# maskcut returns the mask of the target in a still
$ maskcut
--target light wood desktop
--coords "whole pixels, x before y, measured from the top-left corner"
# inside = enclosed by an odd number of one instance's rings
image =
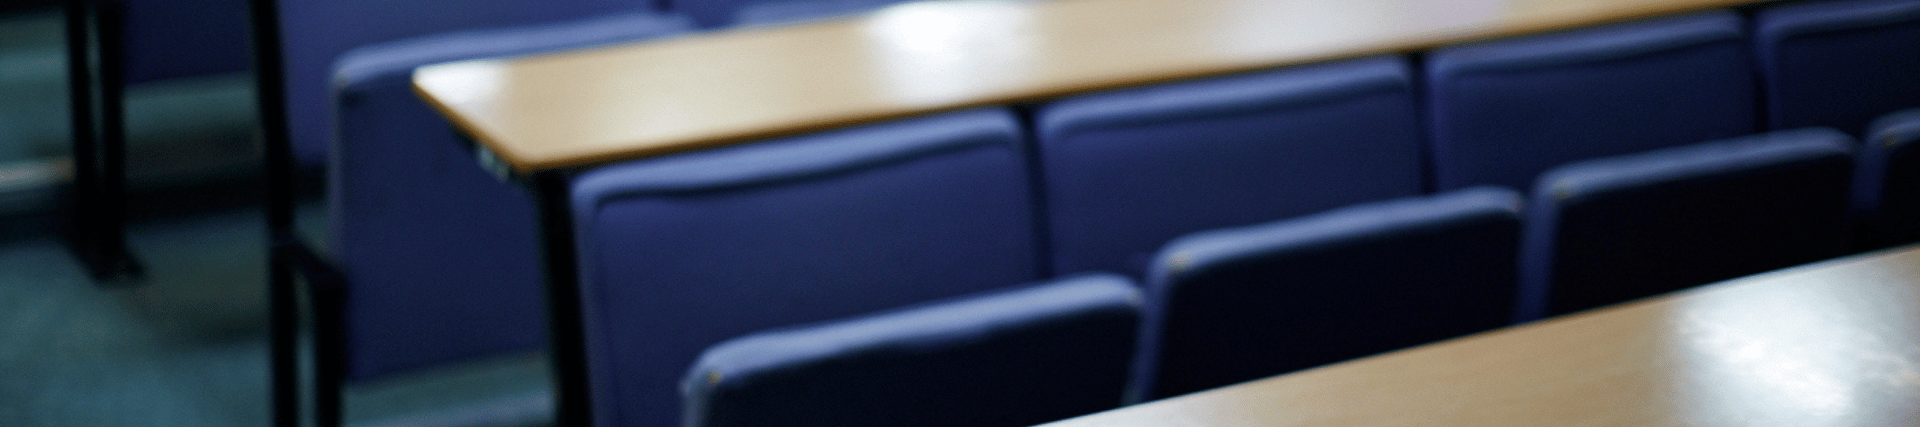
[[[806,25],[709,33],[530,58],[473,61],[424,67],[415,72],[414,85],[419,94],[514,172],[524,173],[584,166],[946,110],[1036,100],[1094,90],[1392,52],[1413,51],[1460,42],[1761,2],[1750,0],[949,0],[896,6],[853,19]]]
[[[1893,252],[1825,262],[1417,348],[1054,423],[1047,427],[1139,426],[1541,426],[1920,426],[1920,245]]]

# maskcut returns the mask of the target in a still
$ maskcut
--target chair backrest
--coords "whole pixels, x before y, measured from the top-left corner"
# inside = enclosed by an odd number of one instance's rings
[[[668,10],[687,15],[703,28],[721,28],[736,25],[759,25],[789,22],[864,12],[892,4],[912,0],[666,0]]]
[[[1834,127],[1856,137],[1864,137],[1868,126],[1877,117],[1900,109],[1920,106],[1920,53],[1920,13],[1920,0],[1830,0],[1783,4],[1755,12],[1754,39],[1767,90],[1769,124],[1774,130],[1816,126]]]
[[[1415,195],[1422,191],[1419,126],[1407,63],[1399,57],[1377,57],[1360,60],[1277,70],[1079,96],[1041,106],[1036,113],[1039,158],[1051,238],[1053,272],[1111,271],[1140,277],[1155,250],[1174,237],[1200,230],[1265,222],[1359,202]]]
[[[1732,12],[1718,11],[1434,50],[1428,60],[1435,185],[1440,190],[1491,184],[1525,189],[1540,172],[1568,162],[1746,135],[1757,131],[1756,88],[1750,50],[1743,37],[1743,20]]]
[[[1157,257],[1149,281],[1149,319],[1136,378],[1149,399],[1198,391],[1504,326],[1514,315],[1521,195],[1505,188],[1482,187],[1426,196],[1356,205],[1297,219],[1193,234],[1171,242]]]
[[[901,426],[1002,427],[1028,426],[1114,408],[1121,403],[1141,317],[1141,296],[1132,282],[1116,274],[1074,278],[829,323],[757,333],[727,341],[706,350],[684,378],[686,427],[818,426],[823,427]]]
[[[250,25],[247,0],[84,0],[102,2],[117,18],[118,24],[116,30],[122,47],[123,81],[130,84],[177,78],[244,72],[251,68]]]
[[[678,381],[701,350],[724,339],[763,329],[837,318],[1037,280],[1035,223],[1019,128],[1011,111],[992,107],[607,166],[575,177],[572,198],[580,256],[590,389],[596,425],[665,427],[679,424]]]
[[[1526,220],[1522,264],[1522,315],[1528,318],[1565,313],[1829,258],[1844,253],[1850,241],[1846,216],[1852,171],[1851,137],[1824,127],[1770,133],[1574,163],[1547,172],[1534,187]]]
[[[691,28],[685,19],[644,12],[539,25],[456,32],[366,46],[343,54],[333,75],[331,116],[335,119],[328,181],[332,252],[346,274],[348,290],[345,310],[346,372],[351,380],[469,357],[538,349],[545,341],[545,315],[537,227],[533,204],[525,192],[486,174],[445,119],[423,103],[410,87],[413,68],[441,62],[515,55],[643,39],[682,32]]]
[[[1855,180],[1855,214],[1863,220],[1863,233],[1858,237],[1866,248],[1876,248],[1920,241],[1920,109],[1909,109],[1890,114],[1876,121],[1869,129],[1868,136],[1858,154],[1858,174]]]
[[[616,13],[635,13],[656,10],[653,2],[646,0],[476,0],[458,1],[436,0],[277,0],[285,71],[286,109],[291,142],[296,159],[303,163],[316,165],[326,158],[328,139],[333,133],[329,111],[330,72],[341,54],[356,47],[444,32],[557,22]]]
[[[785,1],[763,1],[741,5],[733,13],[729,25],[761,25],[790,23],[839,17],[870,12],[894,4],[912,0],[787,0]]]

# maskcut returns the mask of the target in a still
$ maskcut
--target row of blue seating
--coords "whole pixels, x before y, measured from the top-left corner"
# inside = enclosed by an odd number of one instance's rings
[[[900,371],[901,346],[928,351],[912,344],[979,327],[969,323],[857,320],[867,326],[756,335],[697,355],[708,343],[797,322],[823,322],[895,306],[979,291],[1031,272],[1008,113],[986,109],[616,166],[582,174],[576,196],[598,421],[615,425],[665,425],[677,405],[686,405],[688,421],[753,426],[753,421],[833,420],[862,413],[817,406],[844,397],[833,393],[803,393],[787,387],[889,390],[898,400],[943,393],[946,412],[1004,407],[991,403],[1010,394],[1034,406],[1051,399],[994,389],[1021,377],[977,359],[916,364],[931,377],[957,372],[978,383],[893,383],[848,360],[879,358],[887,372]],[[1519,192],[1491,186],[1368,203],[1262,225],[1207,231],[1176,239],[1158,251],[1147,275],[1141,344],[1130,382],[1134,400],[1185,393],[1840,255],[1847,250],[1852,138],[1831,129],[1802,129],[1589,160],[1549,170],[1523,205]],[[1106,368],[1135,352],[1079,349],[1079,358],[1051,368],[1091,376],[1081,369],[1117,375],[1058,398],[1113,397],[1119,375]],[[936,345],[954,352],[1034,352],[1038,355],[1077,349],[1020,341]]]
[[[1371,289],[1372,297],[1334,298],[1288,287],[1302,298],[1254,298],[1248,289],[1272,288],[1273,275],[1301,277],[1303,266],[1335,266],[1389,275],[1402,272],[1377,249],[1353,262],[1306,261],[1257,281],[1242,273],[1220,273],[1244,285],[1201,295],[1200,318],[1227,319],[1174,333],[1181,317],[1156,311],[1157,361],[1146,361],[1149,397],[1219,385],[1219,376],[1165,373],[1172,365],[1233,372],[1234,363],[1190,358],[1240,352],[1259,364],[1315,364],[1385,349],[1354,342],[1376,338],[1401,345],[1502,325],[1507,319],[1557,313],[1839,255],[1848,249],[1855,144],[1846,135],[1812,129],[1704,145],[1692,143],[1755,133],[1762,108],[1742,18],[1731,12],[1717,12],[1433,51],[1418,74],[1405,58],[1382,57],[1073,97],[1031,107],[1031,121],[1002,108],[967,111],[607,166],[579,173],[572,183],[596,421],[614,425],[668,425],[680,404],[676,382],[706,345],[756,330],[838,318],[1059,274],[1105,269],[1143,278],[1154,253],[1173,237],[1195,231],[1286,218],[1355,204],[1489,183],[1525,188],[1543,171],[1583,159],[1627,155],[1554,169],[1537,184],[1524,239],[1509,237],[1491,247],[1522,248],[1525,257],[1475,250],[1472,244],[1440,245],[1456,261],[1424,251],[1407,264],[1459,270],[1474,260],[1502,262],[1466,284],[1444,284],[1408,305],[1455,308],[1452,299],[1495,297],[1463,303],[1471,312],[1386,306],[1413,281],[1444,282],[1433,272],[1403,276]],[[1280,325],[1305,337],[1263,354],[1235,341],[1251,325]],[[1486,278],[1502,274],[1520,278],[1490,287]]]
[[[682,284],[680,290],[589,290],[595,372],[634,371],[618,362],[632,355],[671,367],[596,395],[618,420],[656,419],[674,400],[673,379],[706,343],[762,328],[839,317],[1059,274],[1103,269],[1143,277],[1157,247],[1187,232],[1291,217],[1357,203],[1493,183],[1522,187],[1540,171],[1576,159],[1622,154],[1805,124],[1824,124],[1859,133],[1844,122],[1800,123],[1770,117],[1801,108],[1833,113],[1883,96],[1846,120],[1913,104],[1910,56],[1920,9],[1913,0],[1849,0],[1777,5],[1753,12],[1751,43],[1746,18],[1723,12],[1433,51],[1420,60],[1379,58],[1081,96],[1031,107],[1029,122],[998,112],[969,112],[932,132],[899,122],[849,131],[865,139],[903,138],[897,143],[843,143],[819,152],[769,143],[610,167],[577,177],[578,194],[635,201],[578,206],[586,277]],[[526,195],[472,167],[471,153],[406,86],[412,67],[445,61],[532,53],[670,35],[689,30],[688,20],[646,11],[623,15],[542,4],[538,13],[469,5],[453,16],[430,5],[347,2],[305,5],[282,2],[287,39],[289,106],[297,145],[329,148],[334,255],[344,264],[351,288],[347,298],[348,374],[362,379],[499,351],[536,348],[543,334],[538,256],[532,207]],[[678,295],[794,302],[760,310],[778,322],[694,328],[680,322],[703,308],[661,296]],[[755,201],[778,210],[734,216],[713,213],[710,194],[774,184],[799,191]],[[821,177],[954,153],[970,156],[916,166],[848,188],[803,186]],[[1006,142],[933,143],[914,139],[979,134],[982,121],[1012,129]],[[973,170],[936,186],[958,191],[938,198],[904,184],[952,169]],[[641,342],[634,331],[699,329],[671,346]],[[1803,40],[1881,50],[1828,57],[1833,48],[1797,49]],[[951,221],[947,233],[903,225],[906,217]],[[877,216],[847,225],[832,208],[869,209]],[[790,293],[766,294],[768,282],[798,282]],[[1891,201],[1862,202],[1861,215],[1897,205]],[[807,301],[839,302],[851,294],[863,303],[827,308]],[[806,278],[851,274],[832,287]],[[920,248],[932,242],[970,242],[958,248]],[[1843,101],[1810,100],[1788,95],[1840,96]],[[637,219],[658,225],[612,226]],[[850,271],[846,259],[869,259]],[[501,28],[503,21],[539,24]]]
[[[1355,205],[1298,218],[1190,234],[1170,242],[1156,254],[1143,291],[1119,274],[1094,275],[844,320],[760,332],[714,344],[697,357],[681,379],[683,426],[927,424],[949,426],[1027,425],[1110,408],[1123,402],[1188,393],[1504,326],[1516,306],[1570,311],[1825,258],[1843,251],[1852,154],[1851,138],[1832,130],[1812,127],[1565,164],[1544,174],[1529,196],[1493,185]],[[683,314],[689,328],[700,329],[714,320],[765,317],[737,312],[779,305],[750,296],[693,295],[671,290],[650,297],[688,299],[711,305]],[[630,375],[658,364],[630,358],[607,367]],[[643,393],[619,393],[619,411],[649,409],[629,399],[660,398]],[[604,417],[623,425],[652,424],[643,412]],[[608,284],[640,298],[661,284]],[[630,335],[657,334],[662,330],[630,330]],[[637,337],[614,341],[664,343]]]
[[[684,373],[684,426],[785,425],[1025,425],[1113,408],[1128,389],[1127,402],[1202,390],[1501,327],[1516,309],[1568,312],[1833,256],[1842,250],[1854,140],[1831,129],[1799,129],[1571,163],[1548,171],[1528,196],[1501,187],[1479,187],[1365,204],[1259,225],[1194,233],[1168,243],[1155,257],[1143,292],[1122,275],[1083,275],[1055,283],[824,323],[756,333],[710,346]],[[761,317],[736,314],[748,306],[778,306],[743,296],[688,296],[742,309],[684,315],[687,327],[702,329],[712,317]],[[647,392],[620,392],[620,410],[631,410]],[[631,374],[654,362],[616,360],[614,369]],[[660,286],[608,284],[642,298]],[[602,420],[648,425],[622,413]]]
[[[1043,169],[1049,222],[1052,272],[1108,270],[1138,274],[1154,247],[1183,232],[1291,216],[1356,202],[1487,183],[1521,186],[1540,170],[1579,157],[1607,155],[1757,132],[1758,100],[1780,98],[1755,94],[1754,66],[1739,18],[1728,12],[1432,52],[1419,80],[1404,60],[1388,58],[1085,96],[1044,106],[1039,129],[1062,147],[1039,152],[1050,166]],[[470,153],[406,87],[412,67],[453,59],[518,54],[671,33],[675,25],[636,25],[616,15],[601,25],[558,25],[445,35],[358,49],[341,60],[335,82],[336,154],[332,163],[333,249],[357,289],[350,296],[348,339],[356,344],[351,371],[356,378],[474,355],[539,345],[541,309],[521,302],[539,298],[534,214],[526,195],[472,167]],[[1843,77],[1806,77],[1802,87],[1889,87],[1876,93],[1897,97],[1915,82],[1872,62],[1899,54],[1861,55],[1862,66],[1826,61],[1823,70]],[[1080,120],[1107,108],[1133,108],[1134,122]],[[1905,53],[1914,41],[1889,42],[1868,31],[1857,43]],[[1920,9],[1911,1],[1840,2],[1859,7]],[[1158,151],[1126,159],[1097,152],[1118,148]],[[489,292],[445,292],[429,283],[452,283]],[[1429,86],[1426,109],[1415,103],[1415,84]],[[1765,17],[1816,5],[1796,4],[1760,12]],[[1843,38],[1865,30],[1832,29],[1821,38]],[[1162,136],[1218,148],[1159,143]],[[1773,112],[1819,102],[1780,103]],[[1167,194],[1187,196],[1182,204],[1165,203]],[[1857,74],[1896,76],[1879,80],[1844,75]],[[428,295],[447,304],[418,305]],[[327,132],[295,132],[322,140]],[[422,340],[434,336],[491,338]],[[1207,99],[1210,90],[1234,100]],[[1508,80],[1490,89],[1475,84]]]

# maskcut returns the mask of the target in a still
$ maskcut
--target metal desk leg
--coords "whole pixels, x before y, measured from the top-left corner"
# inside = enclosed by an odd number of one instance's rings
[[[67,0],[65,6],[73,130],[73,197],[68,228],[71,249],[86,266],[96,282],[107,284],[128,284],[141,276],[142,268],[127,250],[124,221],[125,210],[124,195],[125,175],[122,65],[120,61],[120,41],[117,33],[119,18],[118,11],[100,6],[96,0]]]
[[[575,237],[569,195],[567,173],[559,171],[535,173],[532,184],[540,218],[550,326],[550,355],[554,375],[555,417],[557,426],[588,426],[592,423],[588,387],[583,316]]]
[[[267,184],[266,224],[269,232],[269,279],[268,288],[271,323],[270,341],[271,397],[274,425],[281,427],[296,427],[300,425],[298,357],[298,303],[295,276],[297,267],[286,254],[301,247],[294,226],[294,175],[285,105],[285,78],[278,10],[276,0],[249,0],[249,10],[252,29],[254,61],[262,133],[265,140],[264,160]]]

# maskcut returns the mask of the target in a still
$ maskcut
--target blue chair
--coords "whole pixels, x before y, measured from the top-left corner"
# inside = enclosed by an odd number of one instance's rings
[[[1265,222],[1360,202],[1416,195],[1422,191],[1421,138],[1408,65],[1399,57],[1376,57],[1362,60],[1276,70],[1073,97],[1038,107],[1035,120],[1039,135],[1038,152],[1051,238],[1053,272],[1112,271],[1140,277],[1155,250],[1174,237],[1200,230]]]
[[[1760,10],[1754,14],[1754,40],[1767,87],[1769,125],[1775,130],[1815,126],[1835,127],[1856,137],[1865,137],[1868,125],[1878,116],[1920,104],[1920,53],[1920,9],[1920,0],[1830,0],[1785,4]]]
[[[1909,109],[1885,116],[1869,127],[1869,135],[1857,156],[1859,161],[1854,194],[1855,212],[1864,224],[1863,233],[1858,237],[1865,248],[1878,248],[1920,241],[1920,109]]]
[[[1575,163],[1548,171],[1534,188],[1527,218],[1523,250],[1521,308],[1524,319],[1566,313],[1843,255],[1849,244],[1848,196],[1853,170],[1851,137],[1824,127],[1771,133]]]
[[[1105,275],[1076,278],[816,325],[763,332],[729,340],[706,350],[681,382],[686,394],[686,427],[813,426],[829,427],[892,426],[1010,427],[1033,425],[1113,408],[1120,405],[1142,313],[1140,291],[1123,276]]]
[[[661,15],[642,4],[611,0],[446,2],[290,1],[277,1],[286,76],[278,83],[286,88],[285,112],[296,162],[307,169],[323,164],[329,169],[330,257],[340,262],[340,290],[316,290],[317,332],[319,417],[323,424],[338,420],[341,381],[360,383],[420,370],[541,349],[546,331],[540,258],[532,203],[522,191],[483,174],[452,128],[413,94],[408,81],[413,67],[437,62],[521,54],[647,38],[680,32],[692,27],[684,19]],[[460,408],[435,414],[459,417]]]
[[[551,1],[509,0],[468,1],[422,0],[412,1],[371,0],[277,0],[282,46],[282,63],[285,69],[285,105],[293,153],[303,167],[316,167],[324,162],[330,149],[328,143],[335,130],[329,101],[334,82],[331,73],[344,52],[363,46],[456,31],[477,30],[527,25],[551,24],[616,14],[657,14],[657,6],[646,0],[573,0]],[[658,17],[641,17],[641,21],[657,21]]]
[[[1752,134],[1757,131],[1756,86],[1750,50],[1743,38],[1742,19],[1732,12],[1719,11],[1434,50],[1427,61],[1433,140],[1433,164],[1436,189],[1447,190],[1487,184],[1526,189],[1540,172],[1568,162]]]
[[[1144,397],[1155,398],[1189,393],[1504,326],[1514,315],[1521,195],[1508,189],[1483,187],[1433,195],[1356,205],[1306,217],[1252,226],[1195,233],[1173,241],[1157,256],[1149,282],[1149,318],[1136,377],[1143,382]]]
[[[679,426],[678,381],[703,349],[731,337],[763,329],[828,320],[1039,279],[1033,211],[1019,125],[1010,111],[992,107],[606,166],[575,176],[571,188],[582,281],[588,381],[596,426]]]
[[[342,54],[332,75],[333,132],[326,139],[333,148],[328,165],[332,255],[340,262],[347,288],[344,310],[347,376],[355,380],[482,356],[533,350],[544,345],[546,314],[534,204],[524,191],[486,174],[447,122],[411,91],[412,69],[440,62],[516,55],[645,39],[690,30],[687,20],[650,13],[610,15],[561,23],[454,32],[362,47]]]
[[[889,5],[910,0],[667,0],[669,10],[687,15],[703,28],[720,28],[737,25],[764,25],[802,21],[868,12]]]

